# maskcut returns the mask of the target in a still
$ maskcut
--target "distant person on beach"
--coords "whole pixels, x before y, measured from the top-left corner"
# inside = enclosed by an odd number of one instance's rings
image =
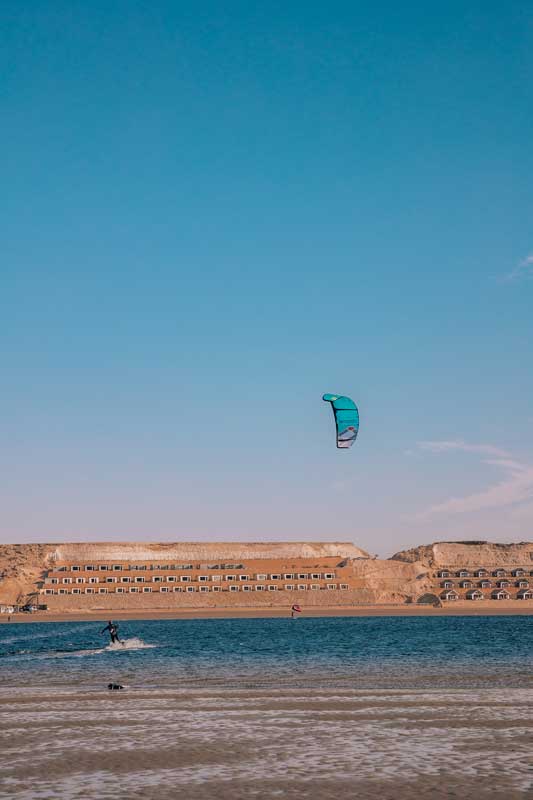
[[[301,614],[301,608],[298,604],[294,604],[291,608],[291,619],[295,619],[300,612]]]
[[[118,625],[114,623],[110,620],[105,628],[101,631],[101,635],[108,630],[110,637],[112,644],[120,641],[118,637]]]

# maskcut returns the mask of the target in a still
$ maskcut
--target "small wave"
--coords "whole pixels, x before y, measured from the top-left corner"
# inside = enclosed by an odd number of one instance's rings
[[[146,643],[141,639],[137,637],[134,637],[129,639],[125,639],[120,642],[110,644],[100,652],[108,651],[106,652],[122,652],[126,650],[152,649],[156,647],[156,645]]]
[[[70,651],[62,651],[56,652],[55,657],[80,657],[103,654],[104,653],[119,653],[127,651],[131,651],[145,649],[154,649],[156,645],[146,643],[139,638],[135,637],[130,639],[126,639],[119,642],[111,643],[105,647]]]
[[[52,652],[44,653],[36,653],[32,656],[38,660],[54,658],[84,657],[98,655],[106,653],[118,653],[146,649],[153,649],[157,645],[148,644],[136,637],[123,640],[121,642],[113,643],[104,647],[73,650],[68,650],[58,649]]]

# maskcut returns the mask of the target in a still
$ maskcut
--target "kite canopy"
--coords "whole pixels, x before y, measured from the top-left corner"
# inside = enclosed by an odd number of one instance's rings
[[[342,449],[350,448],[356,440],[359,428],[359,413],[356,405],[349,397],[332,394],[323,394],[323,401],[331,403],[336,425],[337,439],[337,448]]]

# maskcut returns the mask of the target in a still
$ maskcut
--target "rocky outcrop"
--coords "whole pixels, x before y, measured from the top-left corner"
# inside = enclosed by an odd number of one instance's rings
[[[369,603],[388,603],[414,601],[417,597],[431,589],[432,584],[427,567],[423,562],[413,561],[408,563],[397,560],[377,560],[353,561],[352,566],[354,576],[352,584],[354,589],[359,588],[364,589]]]
[[[0,603],[23,603],[29,595],[36,591],[37,583],[43,578],[44,572],[51,566],[51,546],[42,544],[23,544],[19,545],[0,545]]]
[[[422,563],[431,568],[448,567],[454,568],[499,567],[523,567],[533,563],[533,542],[510,544],[491,543],[483,541],[464,541],[460,542],[439,542],[434,544],[420,546],[409,550],[397,552],[391,560],[410,563],[417,561]]]

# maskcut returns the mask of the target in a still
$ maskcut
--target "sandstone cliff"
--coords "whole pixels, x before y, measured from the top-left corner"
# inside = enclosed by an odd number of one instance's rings
[[[369,558],[369,554],[351,543],[339,542],[271,542],[257,543],[235,542],[187,542],[171,543],[121,542],[115,543],[106,542],[102,543],[83,543],[52,545],[50,556],[56,563],[80,561],[147,560],[175,560],[179,562],[219,560],[232,561],[263,558],[271,559],[282,558],[308,558],[334,556],[341,558]]]
[[[178,563],[219,561],[238,563],[251,559],[281,559],[337,557],[351,567],[350,590],[334,593],[309,593],[306,603],[328,604],[389,603],[415,601],[424,593],[433,591],[430,573],[440,567],[461,568],[526,566],[533,563],[533,543],[495,544],[479,542],[439,542],[402,551],[385,560],[370,558],[367,553],[351,543],[333,542],[215,543],[190,542],[172,543],[95,543],[0,545],[0,603],[22,603],[35,591],[46,570],[62,563],[110,561],[174,561]],[[181,595],[166,596],[165,604],[230,603],[225,593],[223,598],[208,597],[185,598]],[[67,608],[69,604],[91,604],[102,602],[101,598],[48,597],[50,604]],[[105,603],[152,604],[163,601],[163,597],[156,598],[121,596],[110,600],[108,595]],[[260,600],[255,594],[253,599],[231,598],[231,604],[238,602],[260,604],[267,602],[266,598]],[[280,597],[275,602],[287,602]]]
[[[479,541],[463,542],[440,542],[428,545],[424,545],[404,551],[399,552],[392,556],[392,560],[404,562],[422,562],[431,568],[448,567],[463,567],[467,568],[486,567],[503,567],[526,566],[533,563],[533,543],[527,542],[512,544],[502,544]]]
[[[369,559],[368,554],[351,543],[339,542],[288,542],[256,543],[233,542],[225,543],[181,542],[177,543],[113,542],[97,543],[33,544],[0,545],[0,603],[24,603],[37,588],[37,582],[41,580],[45,571],[55,565],[63,563],[110,561],[175,561],[179,563],[212,561],[239,562],[249,559],[268,558],[272,559],[307,558],[334,556],[340,559]]]

